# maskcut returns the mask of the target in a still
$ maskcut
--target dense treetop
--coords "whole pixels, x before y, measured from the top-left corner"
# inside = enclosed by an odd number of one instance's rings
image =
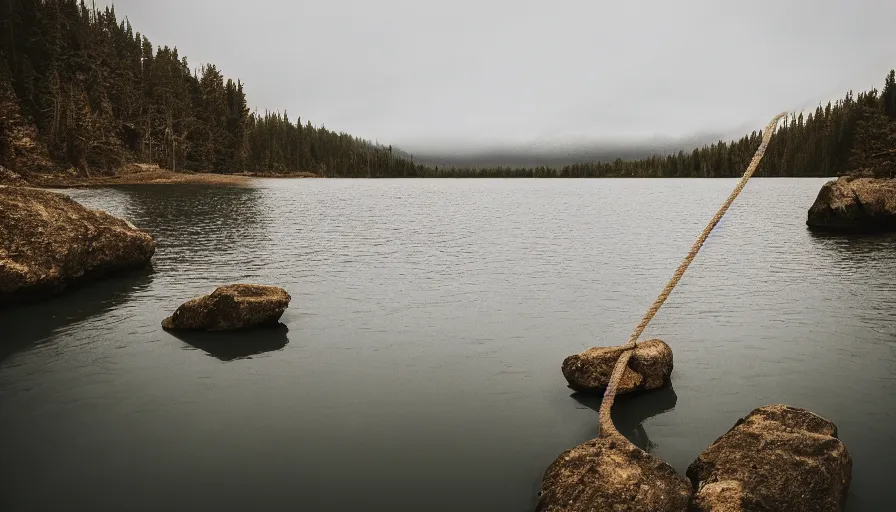
[[[213,63],[193,69],[175,47],[155,47],[125,19],[119,20],[114,8],[94,9],[76,0],[5,0],[0,8],[0,165],[23,171],[74,168],[84,172],[111,172],[130,162],[153,163],[178,170],[230,173],[235,172],[313,173],[333,177],[607,177],[611,176],[728,177],[742,174],[762,136],[758,131],[732,142],[720,142],[690,151],[638,160],[574,164],[559,168],[443,168],[422,166],[399,150],[326,129],[279,112],[258,113],[249,111],[242,81],[227,78]],[[891,70],[882,91],[872,90],[818,107],[813,113],[793,115],[775,134],[758,174],[768,176],[831,176],[855,172],[896,174],[896,81]]]

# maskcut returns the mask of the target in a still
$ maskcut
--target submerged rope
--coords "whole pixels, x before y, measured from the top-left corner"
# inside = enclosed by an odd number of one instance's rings
[[[754,173],[764,155],[776,124],[788,113],[784,112],[774,117],[766,126],[761,143],[740,181],[691,247],[689,252],[676,270],[671,278],[635,329],[625,346],[627,350],[620,354],[604,393],[603,399],[599,412],[600,436],[605,438],[612,437],[622,437],[612,423],[610,412],[615,399],[617,388],[640,336],[674,289],[714,228],[719,222]]]

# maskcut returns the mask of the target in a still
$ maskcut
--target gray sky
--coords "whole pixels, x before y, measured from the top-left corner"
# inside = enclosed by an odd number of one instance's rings
[[[761,128],[776,111],[813,107],[820,101],[839,98],[849,89],[881,88],[886,71],[896,66],[896,0],[760,0],[747,3],[718,0],[662,1],[528,0],[455,0],[435,2],[420,0],[117,0],[115,9],[155,44],[177,46],[193,66],[214,62],[227,76],[244,80],[251,108],[281,110],[335,130],[396,145],[412,152],[477,151],[488,148],[599,142],[603,144],[707,134],[735,135]]]

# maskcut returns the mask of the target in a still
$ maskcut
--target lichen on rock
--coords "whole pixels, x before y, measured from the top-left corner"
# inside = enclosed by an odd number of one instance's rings
[[[695,501],[696,509],[701,512],[743,512],[756,510],[790,512],[833,512],[841,510],[850,485],[852,464],[851,457],[843,444],[837,437],[837,427],[831,422],[809,411],[784,405],[770,405],[755,409],[709,447],[688,467],[687,474],[696,489]]]
[[[691,499],[692,491],[690,482],[665,462],[644,452],[621,437],[593,439],[561,454],[548,468],[543,477],[536,512],[581,512],[604,511],[629,512],[687,512]]]

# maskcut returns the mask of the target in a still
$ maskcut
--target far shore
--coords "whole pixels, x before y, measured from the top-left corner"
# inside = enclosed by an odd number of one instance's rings
[[[175,172],[159,169],[106,176],[77,176],[65,173],[43,174],[32,174],[27,176],[27,181],[30,186],[43,188],[67,188],[100,187],[119,185],[152,185],[185,184],[237,187],[250,186],[253,178],[301,178],[318,177],[312,173],[279,174],[267,173],[248,173],[230,174]]]
[[[24,173],[20,176],[14,173],[0,174],[0,185],[15,185],[54,189],[104,187],[123,185],[199,185],[229,187],[251,187],[254,179],[289,179],[324,178],[312,172],[292,172],[286,173],[264,172],[216,173],[202,173],[178,171],[174,172],[148,164],[131,164],[112,174],[80,174],[73,171],[39,172]],[[540,177],[534,179],[604,179],[608,178],[627,179],[652,179],[620,176],[599,178],[556,178]],[[486,177],[445,177],[429,179],[485,179]],[[516,177],[496,178],[501,179],[521,179]],[[687,176],[673,179],[689,179]],[[408,178],[412,179],[428,179],[426,178]],[[837,178],[832,176],[826,179]]]

